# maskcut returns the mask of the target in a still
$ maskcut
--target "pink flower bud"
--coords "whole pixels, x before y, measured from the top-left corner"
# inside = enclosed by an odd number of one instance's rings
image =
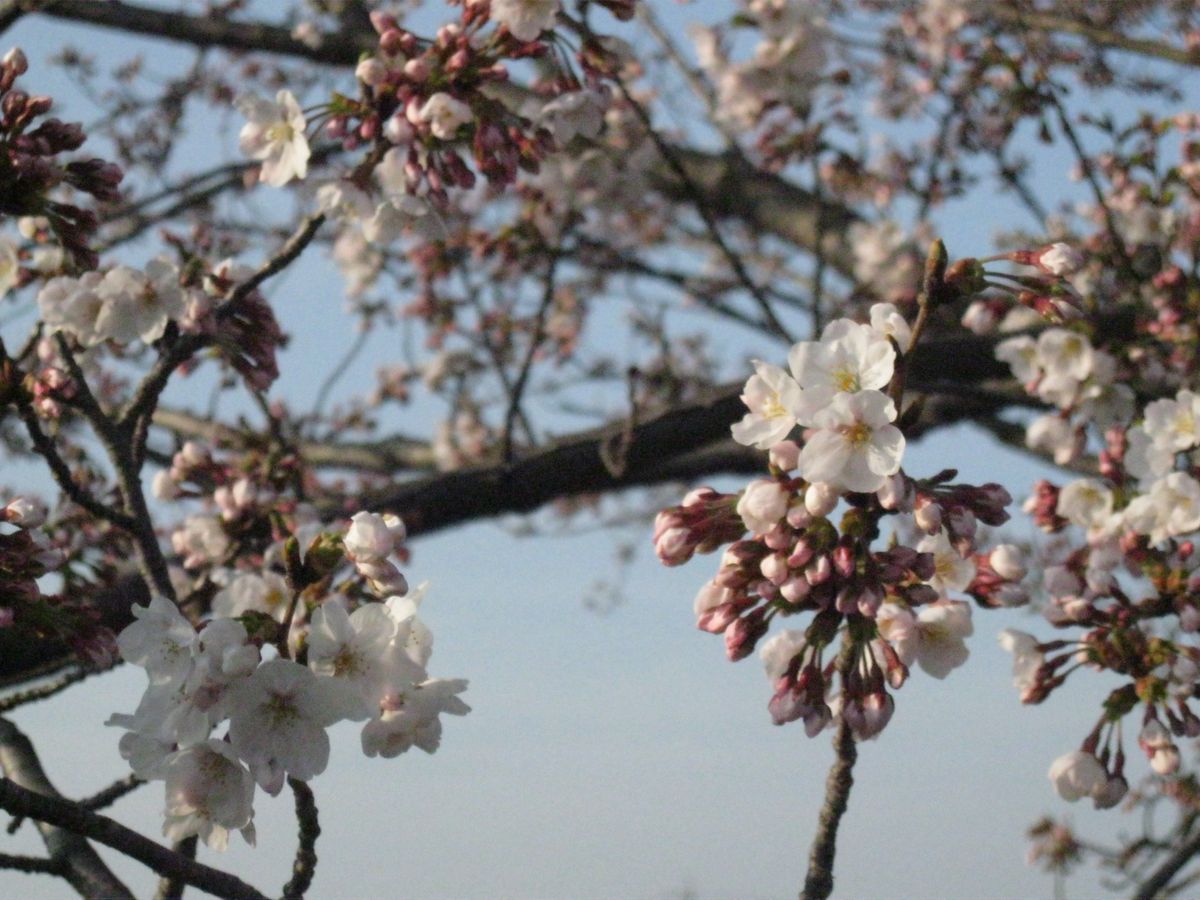
[[[765,612],[764,608],[759,608],[733,621],[725,630],[725,638],[727,658],[731,661],[736,661],[746,657],[752,652],[757,642],[766,632],[768,626],[765,617]]]
[[[805,577],[809,581],[810,585],[814,587],[827,581],[832,577],[833,571],[832,563],[827,555],[823,554],[814,559],[805,569]]]

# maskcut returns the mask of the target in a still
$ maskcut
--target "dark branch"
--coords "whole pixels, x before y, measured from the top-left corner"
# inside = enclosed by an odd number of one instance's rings
[[[96,852],[76,830],[31,814],[24,808],[13,808],[0,801],[0,805],[11,813],[36,819],[51,862],[81,896],[90,897],[133,898],[133,894],[107,867]],[[63,800],[44,772],[31,742],[8,720],[0,718],[0,766],[7,778],[0,779],[0,790],[7,786],[46,804],[55,804],[68,809],[74,808],[73,804]]]
[[[107,817],[86,811],[77,804],[26,789],[7,777],[0,780],[0,807],[10,813],[51,825],[75,837],[92,839],[142,863],[160,875],[178,878],[187,884],[214,895],[239,900],[266,900],[266,896],[236,877],[182,856]],[[122,885],[122,890],[90,890],[86,896],[133,897]]]

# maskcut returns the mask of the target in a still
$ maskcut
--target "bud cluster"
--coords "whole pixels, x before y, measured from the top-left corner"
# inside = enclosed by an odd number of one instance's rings
[[[51,193],[63,184],[103,201],[117,201],[123,173],[116,165],[97,159],[62,161],[57,157],[78,149],[86,141],[81,125],[45,117],[53,105],[52,98],[44,95],[31,95],[15,86],[16,80],[28,70],[28,64],[23,51],[15,48],[6,53],[0,63],[0,215],[21,216],[44,216],[62,244],[81,268],[89,269],[96,265],[97,257],[86,245],[99,224],[96,215],[73,204],[51,199]]]

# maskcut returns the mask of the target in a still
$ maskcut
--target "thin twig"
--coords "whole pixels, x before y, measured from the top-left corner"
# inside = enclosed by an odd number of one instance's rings
[[[513,431],[521,411],[521,402],[535,356],[544,336],[545,321],[554,299],[559,253],[554,249],[550,254],[544,279],[542,298],[535,316],[534,331],[530,338],[529,346],[516,379],[511,388],[508,408],[504,420],[501,459],[506,462],[511,461],[513,450]]]
[[[857,748],[851,728],[843,715],[839,722],[834,740],[835,760],[827,776],[825,800],[819,814],[817,831],[810,851],[808,869],[800,900],[824,900],[832,893],[834,878],[833,872],[838,826],[847,808],[849,795],[853,784],[852,770],[857,758]],[[843,691],[846,685],[846,676],[854,664],[860,646],[848,632],[843,636],[843,643],[837,664]]]
[[[81,807],[91,811],[107,808],[121,798],[147,783],[146,781],[134,775],[130,774],[114,782],[107,787],[89,797],[81,799],[78,802]]]

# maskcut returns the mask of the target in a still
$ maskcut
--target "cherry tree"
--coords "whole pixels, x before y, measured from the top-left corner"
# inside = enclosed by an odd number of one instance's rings
[[[1045,791],[1105,809],[1172,809],[1173,822],[1109,848],[1052,819],[1033,826],[1031,856],[1059,878],[1089,859],[1138,897],[1175,896],[1200,878],[1194,707],[1200,668],[1200,401],[1193,378],[1200,363],[1200,116],[1187,83],[1200,65],[1200,10],[1188,0],[803,0],[679,4],[632,0],[514,0],[105,3],[0,1],[0,298],[0,395],[6,458],[38,476],[9,478],[0,509],[0,709],[45,701],[118,664],[145,670],[145,692],[104,713],[118,753],[131,774],[85,798],[62,797],[42,769],[33,739],[0,717],[0,808],[39,827],[46,855],[0,854],[0,867],[65,879],[82,896],[132,896],[92,846],[111,847],[161,876],[160,895],[265,896],[219,863],[230,841],[256,842],[255,809],[288,789],[294,800],[298,850],[283,896],[308,892],[317,864],[319,777],[330,764],[330,726],[354,721],[366,757],[435,752],[471,708],[468,681],[439,670],[422,604],[438,604],[437,578],[408,545],[437,530],[554,505],[564,524],[587,516],[633,532],[667,564],[696,570],[695,621],[736,662],[757,654],[766,670],[764,726],[792,724],[797,741],[832,738],[834,756],[800,895],[827,898],[860,741],[886,741],[909,678],[953,681],[993,610],[1026,607],[1042,619],[999,632],[1022,703],[1069,702],[1062,686],[1103,675],[1112,687],[1085,734],[1062,732]],[[927,472],[906,455],[924,436],[962,423],[1039,461],[1050,475],[1034,484],[964,481],[953,453]],[[360,335],[346,358],[306,360],[309,391],[284,390],[283,349],[303,328]],[[279,279],[318,258],[337,268],[345,309],[339,321],[306,320],[304,286]],[[133,790],[163,791],[163,821],[130,827],[101,812]],[[946,229],[948,212],[987,220],[998,197],[1019,213],[969,247]],[[22,30],[50,22],[90,27],[95,43],[27,44]],[[108,55],[106,34],[172,48],[167,57]],[[388,354],[365,360],[368,336],[388,333]]]

